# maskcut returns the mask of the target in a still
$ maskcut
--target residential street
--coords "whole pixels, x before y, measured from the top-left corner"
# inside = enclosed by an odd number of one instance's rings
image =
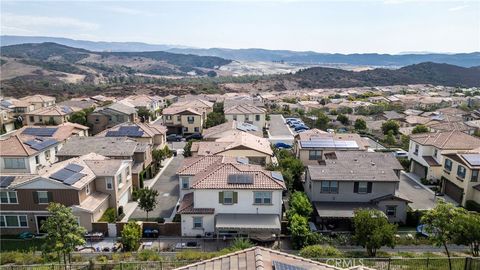
[[[293,144],[293,136],[290,130],[286,124],[285,123],[282,115],[270,115],[269,128],[269,139],[271,143],[283,142],[284,143],[291,145]]]
[[[149,213],[149,217],[152,221],[160,217],[165,218],[169,218],[177,203],[179,198],[178,181],[175,173],[178,168],[181,164],[183,160],[183,155],[180,154],[175,157],[165,169],[162,174],[152,188],[159,191],[159,195],[157,198],[158,205],[153,211]],[[137,219],[141,219],[146,218],[146,213],[138,207],[137,207],[129,218]]]

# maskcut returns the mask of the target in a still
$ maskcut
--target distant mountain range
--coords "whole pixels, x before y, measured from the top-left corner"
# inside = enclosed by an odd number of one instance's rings
[[[53,42],[73,47],[81,48],[93,51],[114,51],[129,52],[152,51],[165,51],[174,53],[191,54],[202,56],[213,56],[228,59],[243,61],[254,61],[298,63],[305,64],[329,64],[350,65],[380,67],[399,67],[426,62],[445,63],[465,67],[480,66],[480,52],[453,54],[420,52],[422,53],[382,54],[371,53],[361,54],[339,54],[321,53],[310,51],[270,50],[253,48],[249,49],[237,49],[215,48],[204,49],[173,45],[154,45],[145,43],[133,42],[97,42],[81,40],[76,40],[64,38],[46,37],[12,36],[5,35],[0,37],[0,43],[2,46],[26,43],[32,43]]]

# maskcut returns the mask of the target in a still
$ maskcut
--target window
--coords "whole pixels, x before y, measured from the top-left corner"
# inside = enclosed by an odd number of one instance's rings
[[[450,172],[452,168],[452,161],[449,159],[445,159],[445,163],[444,168],[446,171]]]
[[[386,206],[386,213],[387,217],[396,217],[396,210],[397,206]]]
[[[177,117],[177,121],[180,122],[181,120],[181,115],[178,115]]]
[[[415,155],[418,155],[419,149],[419,145],[417,144],[415,144],[414,149],[415,149],[414,152]]]
[[[90,184],[87,184],[85,190],[87,195],[91,194],[90,193]]]
[[[232,119],[236,121],[237,119],[237,115],[233,115],[232,117],[234,118]]]
[[[193,228],[196,229],[202,229],[203,227],[203,217],[193,217]]]
[[[255,119],[256,121],[260,121],[260,115],[255,115]]]
[[[338,182],[336,181],[321,181],[321,193],[338,193]]]
[[[249,121],[249,115],[245,115],[245,121]]]
[[[254,192],[254,204],[272,204],[272,192]]]
[[[224,191],[223,194],[224,198],[223,196],[223,204],[233,204],[233,192],[231,191]]]
[[[193,124],[194,120],[194,117],[192,116],[188,116],[187,119],[188,123]]]
[[[48,151],[45,151],[45,158],[46,160],[50,160],[50,153],[51,155],[50,150],[46,150]]]
[[[471,182],[477,182],[478,180],[479,171],[478,169],[474,169],[473,171],[472,169]]]
[[[23,215],[4,215],[0,216],[0,227],[28,227],[27,216]]]
[[[457,176],[462,179],[466,178],[465,177],[466,171],[465,167],[464,167],[460,165],[458,165],[457,172]]]
[[[127,166],[126,171],[127,178],[129,178],[127,177],[131,175],[131,171],[130,166]]]
[[[309,153],[309,160],[321,160],[322,158],[322,151],[320,150],[310,150]]]
[[[170,115],[165,115],[165,119],[167,120],[171,120],[172,118],[172,116]]]
[[[58,146],[55,146],[54,150],[56,155],[58,152]]]
[[[0,203],[3,204],[16,204],[18,203],[17,196],[17,192],[15,191],[1,191],[0,194]]]
[[[34,122],[34,116],[30,116],[29,118],[30,122]]]
[[[106,180],[106,189],[108,190],[112,190],[113,188],[113,178],[111,177],[107,177]]]
[[[199,132],[199,127],[194,127],[194,132]]]
[[[119,190],[120,188],[121,190],[122,185],[123,187],[122,180],[123,182],[122,178],[122,174],[121,173],[117,175],[117,180],[118,186],[117,184]]]
[[[367,193],[368,191],[368,182],[359,182],[358,187],[358,193]]]
[[[25,162],[23,158],[4,158],[4,161],[5,169],[25,169]]]
[[[434,156],[436,159],[438,152],[438,150],[436,149],[434,149]]]
[[[183,130],[184,132],[188,132],[188,127],[184,127]]]
[[[46,191],[37,191],[38,203],[41,204],[47,204],[49,203],[49,199],[48,192]]]
[[[181,183],[182,189],[189,189],[189,178],[187,177],[182,177],[181,179]]]

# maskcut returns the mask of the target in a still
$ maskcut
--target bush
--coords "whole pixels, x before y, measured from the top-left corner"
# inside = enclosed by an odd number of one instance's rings
[[[137,253],[137,259],[141,261],[162,261],[162,259],[160,255],[156,252],[152,250],[143,250]]]
[[[117,215],[116,214],[115,208],[107,208],[107,209],[104,213],[100,219],[100,221],[111,223],[115,222],[116,220]]]
[[[254,246],[252,242],[247,238],[235,238],[229,248],[232,251],[236,251],[245,249],[250,248]]]
[[[12,252],[2,252],[0,258],[0,265],[9,264],[26,265],[35,264],[39,264],[44,263],[44,261],[42,257],[34,253],[26,252],[14,251],[10,251]]]
[[[323,258],[338,257],[342,256],[342,252],[335,248],[335,247],[327,245],[310,245],[312,246],[307,246],[301,249],[300,253],[298,254],[302,257],[309,258]]]
[[[213,252],[204,252],[192,250],[186,250],[181,252],[180,252],[175,255],[175,259],[178,261],[197,261],[209,259],[214,257],[218,255],[217,254]]]
[[[466,209],[470,211],[473,211],[480,212],[480,204],[472,200],[467,200],[466,203]]]
[[[140,245],[140,240],[142,236],[141,227],[140,225],[133,221],[129,221],[124,227],[121,233],[121,242],[125,251],[137,251]]]
[[[400,158],[398,159],[400,163],[404,169],[404,170],[408,172],[410,168],[410,165],[411,161],[407,158]]]

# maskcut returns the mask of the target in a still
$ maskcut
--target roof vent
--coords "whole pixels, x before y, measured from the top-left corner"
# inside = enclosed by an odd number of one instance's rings
[[[372,161],[371,160],[371,165],[373,166],[377,165]]]

